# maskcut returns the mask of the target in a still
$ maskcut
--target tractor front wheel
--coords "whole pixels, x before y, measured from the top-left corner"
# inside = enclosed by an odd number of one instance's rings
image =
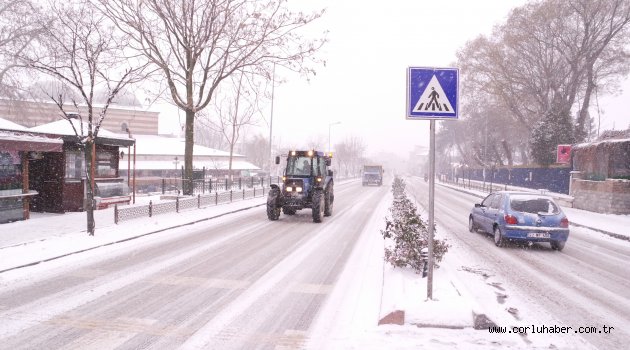
[[[325,203],[325,196],[322,190],[316,190],[313,195],[312,200],[312,212],[313,222],[317,223],[321,222],[324,215]]]
[[[280,194],[280,189],[274,188],[269,191],[267,202],[267,213],[268,219],[274,221],[279,219],[281,209],[277,202],[278,202]]]

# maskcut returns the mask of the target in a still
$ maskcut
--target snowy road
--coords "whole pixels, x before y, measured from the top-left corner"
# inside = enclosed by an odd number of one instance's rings
[[[468,214],[474,203],[481,202],[479,198],[440,186],[436,186],[435,218],[437,223],[444,231],[441,237],[447,237],[462,256],[448,255],[448,259],[458,259],[462,270],[469,272],[466,283],[469,290],[475,294],[475,298],[486,304],[485,310],[505,310],[489,316],[500,326],[558,326],[572,327],[572,331],[564,336],[569,337],[582,337],[585,342],[601,349],[625,349],[630,339],[630,243],[603,235],[584,228],[571,227],[571,235],[564,250],[560,252],[551,250],[548,244],[536,244],[532,246],[512,244],[500,249],[496,247],[490,235],[468,232],[467,221]],[[427,202],[428,185],[420,178],[409,178],[407,189],[424,206]],[[545,334],[531,334],[523,335],[526,342],[533,341],[535,337],[545,337]],[[574,333],[591,330],[578,327],[596,327],[595,333]],[[504,307],[497,309],[497,303]]]
[[[187,226],[142,238],[143,242],[119,243],[83,257],[79,255],[59,260],[56,267],[40,266],[32,268],[30,277],[9,283],[4,282],[0,290],[1,348],[20,349],[49,348],[61,349],[104,348],[135,349],[139,348],[242,349],[264,348],[268,349],[301,347],[306,341],[306,332],[328,294],[332,289],[363,226],[388,190],[387,186],[362,188],[358,182],[336,185],[336,199],[333,216],[325,218],[322,224],[312,224],[310,210],[304,210],[291,217],[283,215],[276,223],[267,220],[264,207],[230,215],[203,223]]]

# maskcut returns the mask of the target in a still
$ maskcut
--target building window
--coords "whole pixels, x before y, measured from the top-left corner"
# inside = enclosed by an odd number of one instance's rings
[[[65,167],[65,179],[79,179],[83,178],[85,173],[84,156],[82,151],[74,150],[66,150],[65,157],[66,162]]]
[[[19,155],[15,152],[0,152],[0,190],[7,190],[20,189],[22,188],[21,175],[21,166],[19,162]]]
[[[106,151],[98,151],[96,155],[95,169],[96,171],[96,177],[116,177],[116,165],[114,161],[114,154],[110,152]]]

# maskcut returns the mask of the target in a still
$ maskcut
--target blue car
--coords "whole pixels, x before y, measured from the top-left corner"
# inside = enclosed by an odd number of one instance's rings
[[[509,191],[499,191],[489,195],[480,203],[475,204],[469,216],[469,231],[474,232],[479,230],[493,234],[495,245],[499,247],[503,246],[506,240],[537,242],[550,242],[551,248],[559,251],[563,249],[569,235],[569,222],[566,216],[553,198],[546,195],[533,193]]]

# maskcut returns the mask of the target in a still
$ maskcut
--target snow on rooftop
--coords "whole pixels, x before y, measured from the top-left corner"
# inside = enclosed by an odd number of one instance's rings
[[[183,156],[185,147],[185,138],[170,137],[157,135],[132,135],[136,140],[136,155],[156,155]],[[195,144],[193,150],[194,156],[208,156],[229,157],[229,152],[215,149]],[[243,157],[243,155],[237,154],[233,154],[234,157]]]
[[[27,128],[23,126],[8,120],[1,118],[0,119],[0,129],[13,130],[25,131]]]
[[[83,123],[78,119],[72,119],[68,120],[63,119],[53,122],[33,127],[27,130],[37,132],[69,136],[76,136],[75,130],[81,134],[79,135],[87,135],[88,127],[88,123],[84,121]],[[102,128],[100,128],[97,136],[108,138],[129,140],[128,135],[118,134],[114,133]]]

